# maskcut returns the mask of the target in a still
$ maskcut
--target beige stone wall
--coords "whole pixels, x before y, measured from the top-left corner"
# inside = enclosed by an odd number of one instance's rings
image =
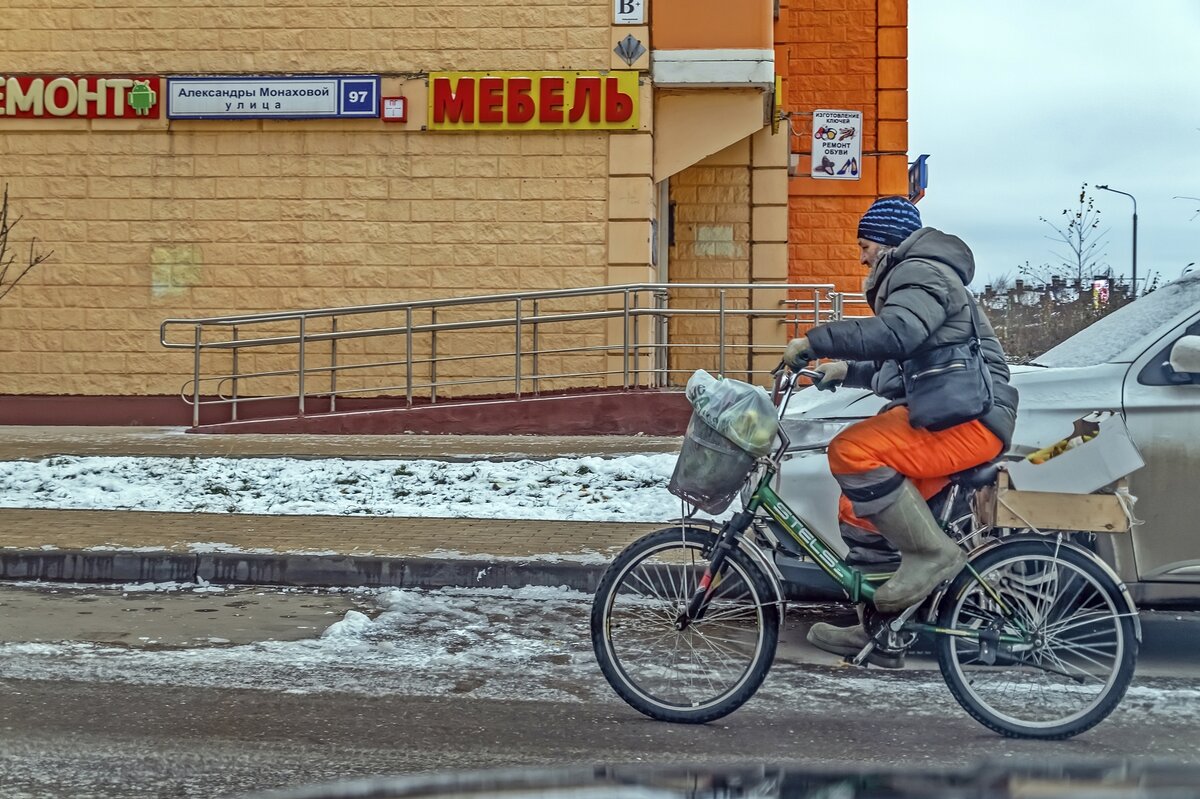
[[[744,140],[671,177],[670,196],[675,205],[675,242],[670,255],[669,276],[671,283],[725,283],[744,284],[750,282],[750,205],[751,193],[749,140]],[[716,352],[710,345],[718,341],[719,321],[715,315],[671,317],[669,331],[672,347],[669,361],[673,383],[682,383],[697,367],[716,371]],[[725,365],[727,375],[745,378],[749,338],[749,323],[743,315],[726,317],[724,340],[728,348]],[[717,290],[679,291],[671,306],[678,309],[717,308]],[[728,290],[724,306],[731,311],[749,309],[749,293],[745,290]]]
[[[443,296],[599,285],[606,283],[607,135],[569,133],[520,136],[349,133],[313,130],[224,130],[136,135],[92,132],[7,133],[0,137],[0,173],[9,183],[14,208],[25,215],[22,232],[37,236],[55,255],[0,305],[0,393],[173,393],[191,366],[187,357],[158,347],[158,326],[163,319],[392,302]]]
[[[0,181],[8,182],[14,209],[25,217],[19,229],[55,251],[54,257],[0,304],[0,394],[174,394],[191,372],[191,354],[161,349],[157,330],[162,319],[376,303],[515,290],[605,285],[609,280],[610,135],[605,133],[433,134],[373,121],[113,121],[0,119]],[[454,6],[414,1],[385,7],[357,0],[316,8],[281,4],[180,6],[135,0],[118,8],[81,9],[76,2],[16,0],[7,6],[0,43],[12,72],[127,73],[358,71],[394,75],[446,69],[608,69],[611,65],[610,3],[486,0]],[[404,357],[403,338],[386,337],[339,345],[338,363],[382,363]],[[443,334],[439,352],[496,353],[514,334],[510,327],[492,335]],[[575,324],[541,331],[541,346],[604,344],[604,330]],[[240,372],[294,369],[296,349],[284,347],[239,359]],[[403,384],[403,369],[384,367],[339,378],[341,388]],[[502,369],[496,359],[447,364],[440,377],[466,379]],[[295,380],[275,380],[241,393],[292,392]],[[310,368],[328,362],[328,344],[306,353]],[[213,356],[209,372],[230,367],[227,357]],[[415,354],[429,353],[429,336],[414,340]],[[466,390],[503,391],[509,387],[486,385]]]
[[[117,6],[90,7],[75,0],[6,0],[0,46],[5,54],[5,68],[14,71],[220,73],[353,71],[395,73],[447,70],[560,69],[606,69],[609,65],[611,4],[602,0],[467,0],[458,2],[347,0],[320,5],[274,0],[251,3],[223,0],[201,3],[173,3],[160,0],[129,0]]]
[[[639,130],[630,132],[434,133],[423,131],[426,72],[444,70],[598,70],[624,68],[611,47],[629,33],[647,41],[647,28],[612,26],[609,0],[463,0],[462,4],[411,0],[386,6],[356,0],[323,6],[217,0],[205,7],[135,0],[120,7],[80,8],[75,0],[14,0],[7,5],[0,43],[12,73],[135,74],[358,72],[384,75],[384,95],[403,93],[410,99],[410,121],[220,121],[0,119],[0,181],[8,182],[23,234],[36,236],[55,256],[0,305],[0,394],[175,394],[192,375],[191,353],[161,348],[158,324],[168,319],[656,281],[652,250],[660,156],[678,147],[658,147],[648,55],[631,66],[642,71]],[[762,281],[788,238],[775,222],[787,191],[744,140],[670,179],[680,212],[669,276],[674,283]],[[540,389],[622,384],[621,319],[540,325]],[[405,337],[392,334],[338,343],[316,342],[304,349],[309,394],[329,390],[331,363],[341,366],[338,391],[403,394],[408,377]],[[438,366],[439,396],[512,392],[517,331],[503,325],[437,335]],[[239,396],[296,394],[298,346],[290,344],[243,352],[237,363]],[[758,130],[761,96],[743,91],[747,113],[732,113],[733,92],[693,95],[694,107],[746,131]],[[417,324],[513,316],[508,305],[413,314]],[[622,297],[544,301],[540,313],[617,310]],[[413,337],[413,383],[430,382],[433,335]],[[713,319],[672,322],[675,343],[713,339],[717,325]],[[338,330],[403,326],[403,313],[339,319]],[[295,335],[300,325],[294,321],[239,328],[238,338]],[[712,350],[679,350],[672,369],[715,368]],[[224,375],[235,368],[228,350],[206,354],[203,375]],[[727,342],[744,345],[757,332],[740,319],[726,326]],[[522,392],[533,391],[534,355],[524,354]],[[652,330],[646,319],[639,327],[646,374]],[[235,392],[227,379],[202,385],[204,394]],[[528,354],[535,344],[532,324],[521,330],[520,350]],[[309,334],[332,331],[330,320],[308,320]],[[745,356],[731,355],[726,372],[746,369]],[[729,308],[748,307],[744,291],[728,297]],[[172,340],[191,340],[183,329]]]

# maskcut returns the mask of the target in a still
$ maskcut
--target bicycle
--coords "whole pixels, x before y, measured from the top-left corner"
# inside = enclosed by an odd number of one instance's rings
[[[1109,566],[1064,530],[1053,534],[994,528],[968,513],[953,517],[961,499],[997,483],[999,463],[986,464],[954,476],[939,519],[949,535],[968,550],[968,563],[958,575],[937,587],[926,599],[896,615],[883,615],[870,604],[876,589],[889,575],[867,574],[848,565],[829,542],[796,515],[769,485],[791,443],[781,426],[778,447],[767,456],[750,461],[739,483],[744,507],[720,527],[684,517],[679,524],[646,535],[626,547],[606,569],[594,597],[590,620],[593,646],[602,673],[619,696],[638,711],[656,720],[702,724],[731,714],[755,694],[772,665],[786,603],[784,582],[773,555],[807,556],[840,585],[852,603],[864,603],[863,621],[872,640],[848,662],[860,667],[874,650],[897,656],[909,649],[922,633],[932,637],[941,674],[958,704],[983,725],[1007,737],[1065,740],[1102,722],[1118,706],[1132,679],[1142,635],[1137,610],[1122,582]],[[774,372],[777,414],[781,420],[801,376],[818,380],[821,374],[808,370],[787,373],[780,368]]]

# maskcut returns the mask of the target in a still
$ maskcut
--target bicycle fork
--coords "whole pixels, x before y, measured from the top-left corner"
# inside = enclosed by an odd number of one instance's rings
[[[702,619],[707,606],[707,600],[721,583],[721,570],[730,552],[736,545],[737,538],[750,524],[754,517],[753,513],[743,510],[733,516],[722,529],[715,544],[712,556],[685,610],[676,618],[675,625],[676,630],[684,630],[693,622]]]

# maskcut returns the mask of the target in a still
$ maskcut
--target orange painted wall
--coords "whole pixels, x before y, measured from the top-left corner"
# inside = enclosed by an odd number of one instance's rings
[[[652,40],[656,50],[702,49],[770,49],[772,41],[772,28],[773,4],[767,0],[704,0],[654,0],[650,5],[652,20]]]
[[[842,291],[860,291],[864,269],[857,263],[856,230],[859,217],[877,196],[907,193],[907,0],[781,0],[780,15],[775,28],[776,71],[784,77],[784,111],[794,112],[792,150],[800,154],[799,176],[789,179],[789,279],[794,282],[833,283]],[[815,180],[808,177],[812,110],[819,108],[862,110],[864,123],[862,178],[857,181]]]

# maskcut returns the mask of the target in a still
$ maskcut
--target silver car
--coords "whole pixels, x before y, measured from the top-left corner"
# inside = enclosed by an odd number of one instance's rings
[[[1129,430],[1147,465],[1130,477],[1131,492],[1138,498],[1134,513],[1145,523],[1134,527],[1131,534],[1100,535],[1097,548],[1129,586],[1138,604],[1159,605],[1200,603],[1200,272],[1166,285],[1092,324],[1028,365],[1012,367],[1012,383],[1020,391],[1020,406],[1011,457],[1027,454],[1068,436],[1074,420],[1095,410],[1122,410]],[[830,473],[824,449],[833,435],[850,423],[874,415],[886,401],[866,390],[841,388],[832,394],[807,388],[794,398],[783,423],[794,444],[781,474],[780,495],[830,540],[840,541],[836,516],[838,488]]]

